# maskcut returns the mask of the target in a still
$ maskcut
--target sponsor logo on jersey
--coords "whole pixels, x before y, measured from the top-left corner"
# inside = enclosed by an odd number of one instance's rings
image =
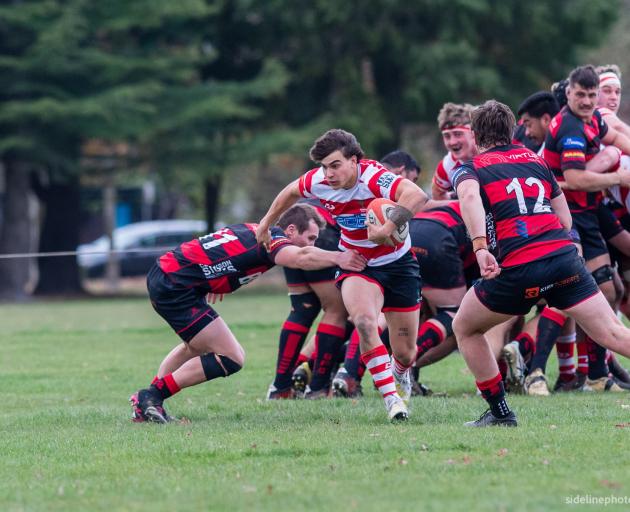
[[[496,233],[496,229],[494,221],[494,217],[492,213],[486,213],[486,235],[489,249],[492,250],[496,249],[497,245]]]
[[[390,187],[393,182],[396,178],[397,176],[391,173],[385,172],[378,178],[377,183],[378,187],[386,188]]]
[[[529,288],[525,289],[525,293],[524,294],[525,298],[531,299],[534,298],[538,297],[540,293],[540,288],[538,287],[531,287],[533,288]]]
[[[341,215],[336,217],[336,220],[340,227],[347,229],[357,229],[364,228],[366,223],[366,217],[365,213],[358,213],[360,214],[346,215]]]
[[[226,260],[219,263],[213,265],[199,264],[200,267],[206,278],[209,279],[217,278],[231,273],[236,273],[237,271],[233,264],[231,260]]]
[[[467,168],[465,167],[457,167],[453,172],[452,177],[452,181],[453,185],[457,184],[457,183],[460,178],[470,174]]]
[[[579,139],[572,137],[567,137],[563,139],[562,138],[561,144],[563,148],[568,149],[581,149],[585,148],[585,142]]]

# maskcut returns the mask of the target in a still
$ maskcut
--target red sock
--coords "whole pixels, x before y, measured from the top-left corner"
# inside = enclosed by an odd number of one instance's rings
[[[589,363],[588,362],[588,345],[586,340],[581,340],[576,342],[578,364],[577,368],[577,372],[581,374],[587,375]]]
[[[404,365],[394,357],[393,358],[393,363],[392,371],[399,376],[401,376],[406,372],[408,371],[411,366],[412,365]]]
[[[151,384],[150,389],[154,392],[159,395],[162,400],[166,399],[179,392],[181,389],[173,377],[172,373],[170,373]]]
[[[561,382],[568,382],[572,380],[576,373],[574,354],[575,340],[575,333],[564,336],[557,337],[556,346],[559,368],[559,378]]]
[[[391,369],[390,357],[385,346],[381,343],[379,346],[361,355],[361,359],[371,374],[375,385],[383,397],[396,394],[396,389]]]

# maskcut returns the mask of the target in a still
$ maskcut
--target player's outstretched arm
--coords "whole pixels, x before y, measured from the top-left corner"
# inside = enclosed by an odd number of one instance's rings
[[[311,246],[301,248],[289,245],[279,250],[274,260],[277,265],[293,268],[297,268],[305,270],[316,270],[334,266],[338,266],[344,270],[355,271],[362,271],[367,263],[365,258],[357,252],[353,250],[343,251],[327,251]]]
[[[299,178],[286,186],[277,196],[272,203],[268,211],[260,221],[256,233],[256,238],[258,242],[263,244],[267,249],[271,240],[270,228],[275,224],[283,213],[294,204],[301,196],[299,190]]]

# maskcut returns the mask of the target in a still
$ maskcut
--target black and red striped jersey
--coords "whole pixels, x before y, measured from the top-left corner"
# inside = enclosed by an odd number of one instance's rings
[[[412,247],[419,245],[423,235],[422,222],[433,222],[438,224],[451,231],[459,247],[459,255],[463,262],[465,268],[477,263],[472,250],[472,243],[469,236],[463,219],[461,213],[461,209],[458,201],[454,200],[449,202],[442,206],[419,212],[409,221],[409,225]]]
[[[478,155],[457,169],[454,175],[454,183],[455,187],[466,179],[473,179],[478,182],[486,216],[488,246],[502,266],[515,266],[547,257],[559,250],[571,248],[571,242],[557,215],[552,210],[550,200],[562,193],[552,173],[543,160],[530,150],[521,146],[507,145],[496,147]]]
[[[568,169],[585,170],[587,162],[595,156],[600,150],[601,138],[607,134],[608,126],[603,120],[599,111],[595,110],[590,122],[586,123],[576,116],[566,105],[551,121],[545,142],[543,157],[558,181],[564,181],[563,172]],[[571,213],[577,213],[596,209],[602,198],[602,192],[591,192],[571,190],[566,190],[565,194]]]
[[[278,226],[271,229],[271,242],[269,252],[256,241],[257,224],[235,224],[185,243],[158,258],[158,265],[174,284],[187,288],[197,288],[206,293],[231,293],[253,280],[274,266],[274,259],[280,249],[292,243]]]

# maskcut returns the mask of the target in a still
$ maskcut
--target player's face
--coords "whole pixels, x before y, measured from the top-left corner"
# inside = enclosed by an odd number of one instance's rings
[[[454,159],[462,162],[471,159],[477,152],[476,145],[473,132],[469,129],[460,129],[456,128],[442,131],[443,142],[447,150],[450,151]]]
[[[526,136],[532,139],[536,144],[540,145],[544,142],[551,117],[545,113],[541,118],[531,117],[528,113],[524,113],[521,118],[525,127],[525,132]]]
[[[294,224],[289,225],[285,231],[285,233],[294,245],[300,247],[313,246],[319,235],[319,229],[316,223],[311,220],[307,229],[300,234]]]
[[[357,178],[357,157],[353,156],[349,158],[345,158],[340,150],[336,150],[324,158],[321,162],[325,175],[327,181],[330,187],[334,189],[350,189],[355,185]]]
[[[405,169],[401,172],[401,176],[415,183],[416,182],[419,175],[417,169]]]
[[[568,86],[567,91],[567,95],[568,105],[571,111],[585,122],[589,122],[592,116],[597,103],[598,93],[598,88],[592,88],[588,89],[583,87],[578,84]]]
[[[620,87],[616,85],[606,85],[599,88],[598,107],[605,107],[610,109],[616,114],[618,111],[620,105],[621,91]]]

